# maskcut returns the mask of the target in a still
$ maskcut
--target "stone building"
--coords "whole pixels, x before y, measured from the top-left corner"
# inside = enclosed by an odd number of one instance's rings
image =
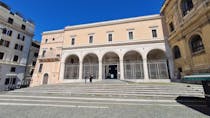
[[[182,75],[187,75],[199,73],[205,73],[210,72],[210,43],[209,39],[210,35],[210,0],[165,0],[165,2],[161,10],[161,13],[164,17],[164,29],[167,31],[166,36],[168,40],[167,40],[171,49],[170,51],[173,56],[174,60],[175,69],[176,73],[182,73]]]
[[[138,82],[169,82],[171,63],[166,53],[166,49],[162,21],[162,17],[159,15],[150,15],[152,16],[147,16],[132,18],[109,21],[72,26],[68,26],[60,30],[44,32],[42,38],[39,56],[33,76],[31,86],[36,86],[44,84],[66,83],[73,82],[82,82],[91,75],[94,77],[94,81],[101,81],[105,79],[115,79]]]
[[[0,54],[0,89],[6,89],[11,88],[13,89],[17,87],[17,84],[19,87],[21,83],[24,78],[24,74],[26,69],[28,55],[32,39],[34,35],[34,24],[30,21],[24,19],[20,13],[16,13],[12,12],[10,8],[5,4],[1,2],[0,3]]]
[[[23,82],[22,81],[22,86],[26,87],[30,85],[30,82],[32,78],[32,76],[34,72],[35,67],[37,60],[39,52],[40,47],[40,43],[39,42],[34,40],[35,41],[32,41],[30,49],[28,58],[26,71],[25,76],[25,78]]]

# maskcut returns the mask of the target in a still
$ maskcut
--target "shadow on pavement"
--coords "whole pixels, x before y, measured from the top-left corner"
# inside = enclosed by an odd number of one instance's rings
[[[202,113],[207,115],[210,116],[210,106],[207,106],[207,103],[205,98],[193,97],[188,97],[180,96],[178,97],[177,97],[176,101],[179,103],[184,105],[190,108]]]

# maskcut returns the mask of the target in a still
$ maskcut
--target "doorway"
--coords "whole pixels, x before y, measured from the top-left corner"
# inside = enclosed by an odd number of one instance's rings
[[[118,79],[118,66],[116,65],[108,65],[105,67],[106,79]]]
[[[47,85],[48,83],[48,74],[44,74],[43,81],[43,85]]]

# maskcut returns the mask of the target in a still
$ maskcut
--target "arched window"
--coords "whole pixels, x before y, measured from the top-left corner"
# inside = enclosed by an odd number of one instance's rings
[[[173,50],[174,58],[177,59],[181,57],[181,53],[179,47],[178,46],[174,46]]]
[[[204,50],[204,46],[202,40],[202,39],[199,35],[196,35],[192,36],[192,37],[190,41],[190,45],[192,53],[196,53]]]
[[[192,10],[194,5],[193,4],[192,0],[182,0],[181,4],[181,8],[183,16],[187,15],[188,12]]]

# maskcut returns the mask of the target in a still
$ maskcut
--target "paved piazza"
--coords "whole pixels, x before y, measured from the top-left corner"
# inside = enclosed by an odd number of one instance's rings
[[[202,87],[199,85],[179,84],[175,83],[165,83],[141,84],[127,83],[119,81],[109,81],[105,81],[92,84],[85,84],[81,83],[73,84],[67,84],[49,85],[31,88],[21,89],[9,92],[2,92],[0,95],[0,118],[210,118],[210,111],[205,104]]]

